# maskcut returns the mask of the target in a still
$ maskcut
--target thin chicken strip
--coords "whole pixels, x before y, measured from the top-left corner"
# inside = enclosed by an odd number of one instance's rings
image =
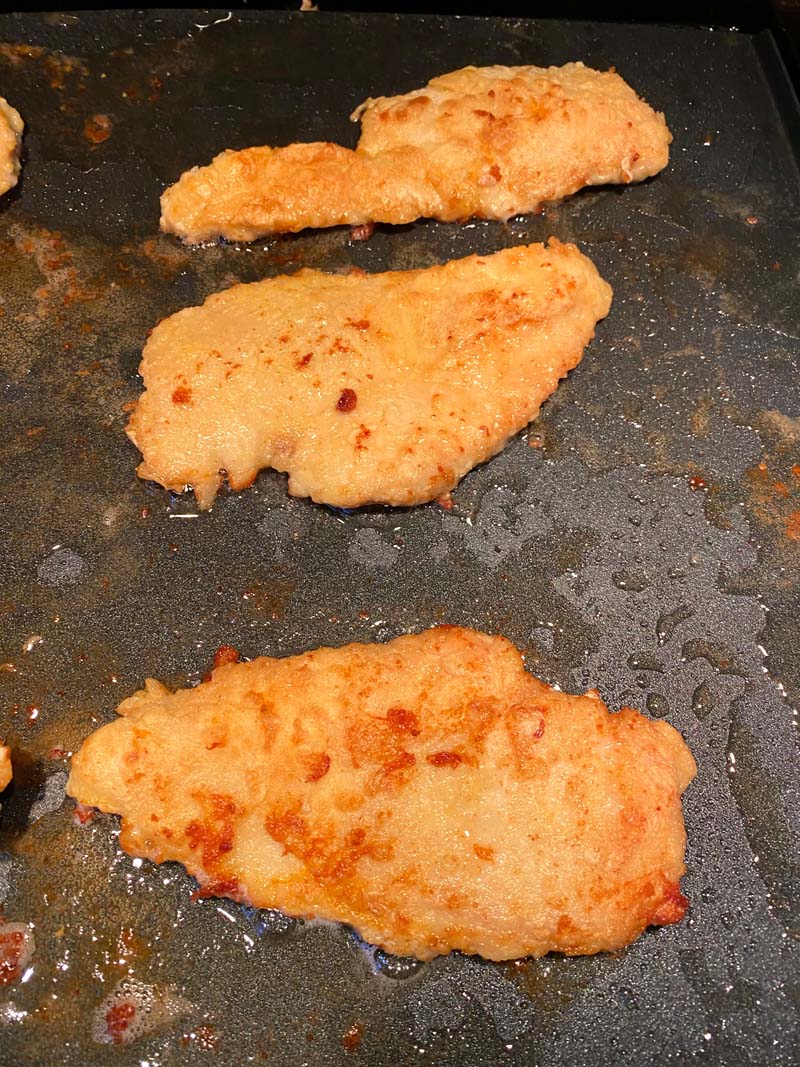
[[[224,151],[208,166],[191,169],[163,194],[161,228],[194,243],[218,236],[245,242],[273,232],[295,232],[305,228],[377,222],[404,224],[425,216],[451,222],[475,216],[506,221],[511,215],[536,211],[542,203],[571,195],[584,186],[636,182],[654,175],[667,166],[671,136],[663,117],[643,101],[617,73],[595,71],[578,62],[559,67],[469,67],[433,79],[425,88],[401,96],[366,100],[351,116],[362,121],[361,139],[355,151],[327,142]]]
[[[557,951],[572,955],[618,949],[638,937],[647,926],[679,922],[688,905],[680,890],[685,842],[680,796],[696,772],[692,755],[675,729],[628,709],[612,715],[595,692],[575,697],[554,690],[526,673],[519,652],[506,640],[455,627],[442,627],[380,645],[353,644],[292,657],[220,664],[206,683],[173,693],[154,680],[118,708],[121,717],[92,734],[75,757],[67,789],[79,802],[122,815],[121,845],[132,855],[181,862],[202,886],[201,895],[224,896],[298,916],[348,922],[368,941],[393,952],[427,959],[455,949],[497,960]]]
[[[201,508],[210,506],[225,474],[235,490],[249,485],[264,466],[289,473],[289,493],[347,509],[373,503],[411,505],[434,499],[452,489],[471,468],[495,454],[534,417],[563,376],[579,362],[598,322],[608,311],[612,292],[590,261],[572,245],[518,247],[422,270],[371,275],[330,275],[308,270],[230,289],[163,321],[150,335],[140,368],[146,389],[131,418],[127,432],[145,457],[137,473],[177,492],[192,485]]]
[[[4,98],[0,97],[0,196],[17,184],[20,167],[20,155],[22,136],[24,124],[20,115]]]

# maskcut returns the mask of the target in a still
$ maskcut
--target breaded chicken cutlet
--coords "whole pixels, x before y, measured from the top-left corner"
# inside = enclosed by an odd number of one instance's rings
[[[20,168],[20,153],[24,123],[19,113],[4,98],[0,97],[0,196],[17,184]]]
[[[680,796],[696,772],[691,753],[675,729],[628,709],[611,715],[596,693],[573,697],[554,690],[526,673],[519,653],[507,640],[456,627],[441,627],[381,644],[318,649],[295,657],[220,664],[204,684],[172,693],[155,680],[119,706],[120,717],[91,734],[73,760],[67,790],[78,802],[122,815],[121,846],[132,855],[181,863],[201,883],[201,895],[222,896],[287,913],[350,923],[368,941],[392,952],[428,959],[455,949],[499,960],[558,951],[572,955],[619,949],[650,926],[678,922],[688,906],[680,891],[685,841]]]
[[[565,197],[588,185],[639,182],[666,167],[672,137],[662,116],[645,103],[617,73],[595,71],[578,62],[559,67],[469,67],[432,79],[425,88],[399,96],[366,100],[351,117],[361,120],[362,133],[356,151],[329,142],[297,143],[282,148],[260,147],[220,153],[210,165],[189,170],[162,195],[161,228],[194,243],[218,236],[245,242],[273,232],[296,232],[305,228],[375,223],[405,224],[424,216],[453,222],[473,216],[499,220],[538,210],[542,203]]]
[[[144,456],[137,473],[177,492],[191,485],[201,507],[209,507],[225,477],[235,490],[249,485],[263,467],[289,473],[289,493],[347,509],[375,503],[406,506],[432,500],[452,489],[469,470],[502,449],[510,437],[529,424],[563,376],[579,362],[599,320],[608,312],[612,293],[591,262],[572,245],[522,246],[422,270],[371,275],[329,275],[310,270],[229,289],[159,323],[146,344],[140,369],[146,387],[129,422],[128,434]]]
[[[13,777],[13,773],[10,749],[0,742],[0,791],[4,790],[10,783]]]

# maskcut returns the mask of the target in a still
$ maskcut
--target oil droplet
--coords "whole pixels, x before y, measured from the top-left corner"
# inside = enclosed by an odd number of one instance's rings
[[[635,670],[655,671],[660,673],[664,673],[664,665],[657,657],[645,652],[635,652],[630,655],[627,660],[628,666]]]
[[[731,652],[722,644],[702,639],[693,639],[685,643],[682,649],[682,655],[684,659],[690,661],[702,658],[708,662],[714,670],[724,674],[744,675],[745,673],[737,664]]]
[[[639,1006],[639,1001],[632,989],[625,987],[620,987],[615,994],[615,998],[618,1004],[624,1008],[636,1010]]]
[[[656,634],[659,646],[665,645],[671,638],[678,626],[693,615],[693,610],[686,605],[679,605],[675,610],[662,616],[657,620],[656,627]]]
[[[619,589],[627,591],[640,592],[647,588],[649,581],[648,577],[642,572],[631,571],[633,572],[620,571],[612,573],[611,580]]]
[[[373,956],[374,965],[377,972],[389,978],[396,980],[406,979],[416,974],[423,965],[422,961],[418,960],[413,957],[403,957],[390,954],[379,948],[375,948]]]
[[[705,720],[714,708],[714,701],[712,693],[707,683],[703,682],[694,690],[692,698],[692,710],[699,720]]]
[[[663,695],[656,693],[650,693],[647,698],[646,705],[648,713],[652,716],[662,718],[668,715],[670,710],[667,700]]]
[[[294,930],[301,924],[301,920],[291,917],[276,909],[259,909],[249,906],[241,906],[242,913],[259,937],[266,935],[284,935]]]

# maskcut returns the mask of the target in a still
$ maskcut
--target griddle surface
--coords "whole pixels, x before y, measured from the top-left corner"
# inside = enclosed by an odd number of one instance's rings
[[[223,1063],[658,1064],[695,1058],[710,1064],[790,1064],[797,1044],[798,882],[796,722],[800,460],[798,171],[776,96],[780,79],[768,38],[688,29],[481,20],[224,11],[0,16],[0,89],[26,118],[25,169],[20,187],[0,204],[0,321],[2,621],[0,732],[13,744],[18,776],[0,814],[0,897],[8,919],[35,922],[36,954],[31,979],[0,989],[0,1061],[5,1067]],[[198,679],[223,641],[252,657],[389,637],[444,621],[503,633],[525,650],[532,671],[567,690],[597,686],[613,708],[629,702],[677,725],[693,748],[700,772],[685,797],[691,916],[611,956],[495,965],[455,956],[416,967],[374,957],[344,928],[295,923],[219,900],[191,901],[192,881],[176,866],[137,865],[118,850],[114,818],[77,826],[63,794],[66,758],[150,674],[179,685]],[[577,242],[615,287],[614,307],[585,356],[530,429],[458,487],[453,506],[338,514],[286,494],[284,477],[267,471],[247,493],[223,493],[210,514],[135,478],[136,451],[123,434],[146,332],[161,318],[231,283],[306,267],[414,268],[551,236]],[[423,222],[352,244],[345,229],[255,244],[189,249],[158,233],[158,194],[185,169],[228,147],[317,139],[356,143],[347,115],[365,96],[409,90],[461,64],[558,64],[575,59],[615,68],[667,118],[675,136],[670,169],[642,186],[587,191],[537,217],[457,226]],[[127,972],[185,1008],[127,1047],[97,1043],[91,1021],[110,989]]]

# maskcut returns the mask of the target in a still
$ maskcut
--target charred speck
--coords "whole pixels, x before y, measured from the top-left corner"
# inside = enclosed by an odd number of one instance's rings
[[[336,405],[338,412],[348,413],[354,410],[357,404],[357,395],[352,389],[346,388],[341,392]]]
[[[426,757],[427,762],[437,767],[452,766],[459,766],[462,762],[462,756],[456,752],[450,751],[441,751],[436,753],[430,754]]]

